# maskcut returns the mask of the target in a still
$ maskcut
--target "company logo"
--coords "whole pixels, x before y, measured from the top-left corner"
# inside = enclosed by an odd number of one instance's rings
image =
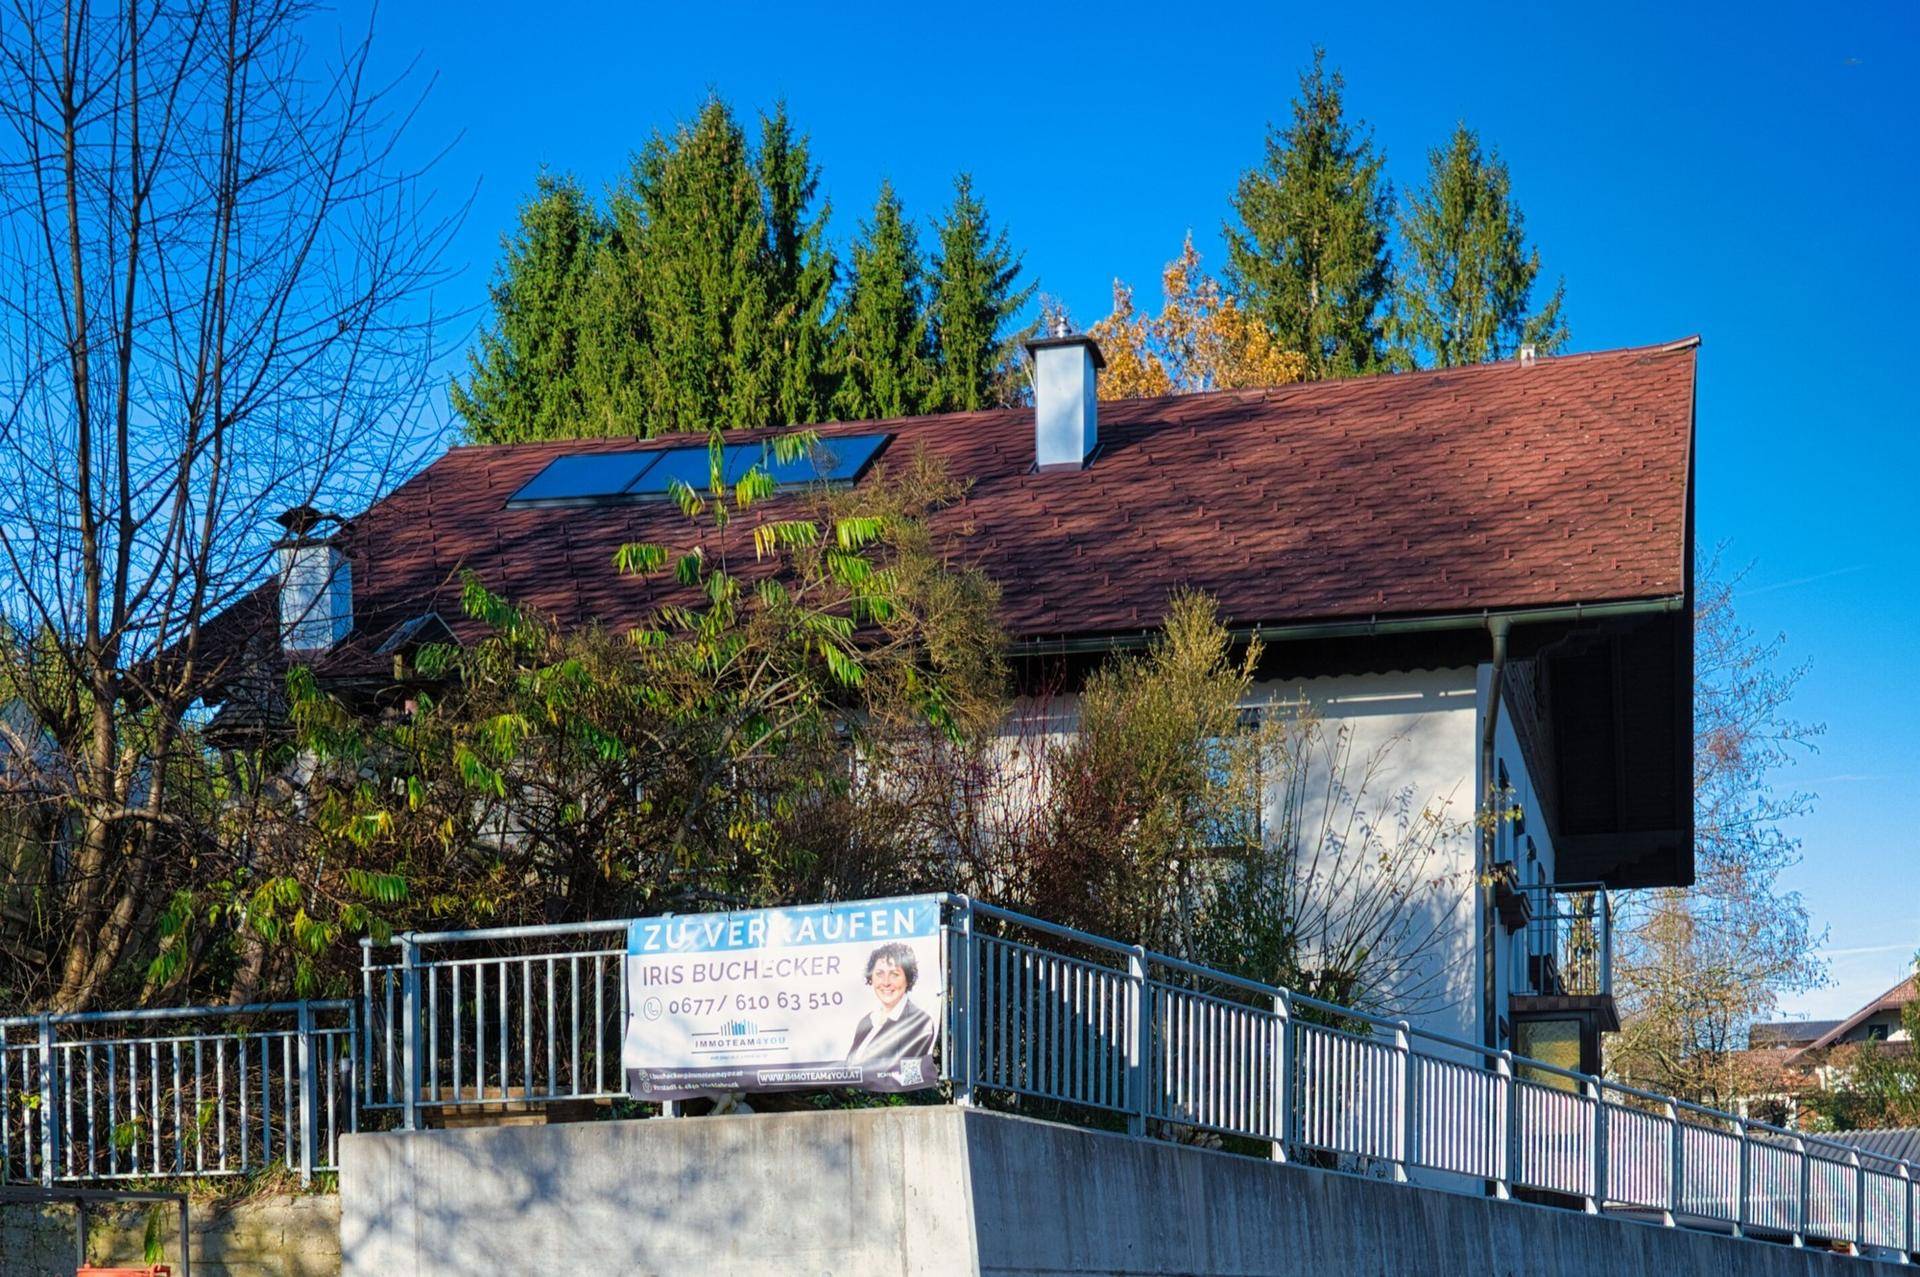
[[[731,1018],[708,1030],[694,1032],[692,1036],[695,1050],[706,1053],[742,1051],[758,1051],[784,1049],[787,1045],[788,1029],[784,1027],[764,1027],[756,1022],[740,1018]]]

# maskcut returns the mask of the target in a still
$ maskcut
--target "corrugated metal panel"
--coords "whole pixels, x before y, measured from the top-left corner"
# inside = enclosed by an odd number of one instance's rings
[[[1859,1148],[1863,1151],[1911,1161],[1920,1161],[1920,1128],[1851,1131],[1823,1134],[1821,1138]]]

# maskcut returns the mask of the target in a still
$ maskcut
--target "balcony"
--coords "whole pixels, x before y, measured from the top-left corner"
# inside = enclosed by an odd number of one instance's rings
[[[1513,936],[1512,992],[1519,997],[1611,997],[1612,920],[1610,899],[1603,885],[1596,883],[1539,884],[1517,888],[1527,896],[1527,921]]]

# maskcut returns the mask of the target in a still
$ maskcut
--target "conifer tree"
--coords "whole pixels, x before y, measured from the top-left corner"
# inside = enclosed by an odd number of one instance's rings
[[[783,101],[763,120],[758,169],[766,197],[768,262],[766,282],[772,326],[767,354],[778,423],[817,422],[830,414],[834,388],[830,358],[836,317],[832,303],[838,263],[825,235],[829,206],[812,213],[820,172],[811,162],[809,139],[794,132]]]
[[[1019,257],[1010,249],[1005,231],[993,232],[984,203],[975,195],[970,175],[962,173],[956,180],[954,200],[936,229],[938,242],[931,290],[930,317],[938,378],[936,405],[941,410],[971,410],[994,405],[1017,343],[1017,334],[1007,332],[1007,322],[1027,304],[1035,286],[1015,287],[1021,269]]]
[[[1324,49],[1316,49],[1311,69],[1302,76],[1288,127],[1269,131],[1263,163],[1242,176],[1232,200],[1234,220],[1224,228],[1229,250],[1228,280],[1232,291],[1270,329],[1279,349],[1304,353],[1310,379],[1373,372],[1385,366],[1384,328],[1391,300],[1392,268],[1389,240],[1392,194],[1370,134],[1349,123],[1344,113],[1344,78],[1326,67]]]
[[[851,277],[842,315],[838,356],[839,387],[834,406],[836,414],[847,420],[913,415],[929,410],[936,387],[918,236],[891,184],[883,182],[869,222],[863,223],[851,249]]]
[[[1526,244],[1521,210],[1512,202],[1510,172],[1497,153],[1484,154],[1477,134],[1461,123],[1446,148],[1430,152],[1427,182],[1409,198],[1399,220],[1405,251],[1394,323],[1401,361],[1443,367],[1480,363],[1509,357],[1524,343],[1549,353],[1563,346],[1569,335],[1561,314],[1564,280],[1540,310],[1529,312],[1533,287],[1540,272],[1539,252]]]
[[[587,305],[607,230],[592,203],[573,177],[540,175],[533,195],[520,208],[516,234],[502,244],[506,254],[489,289],[494,318],[468,357],[470,376],[451,385],[450,398],[470,440],[484,444],[582,434],[589,394],[582,377],[583,347],[591,344],[591,308]]]
[[[764,425],[773,419],[777,389],[771,376],[775,320],[767,276],[768,219],[752,149],[728,105],[711,97],[691,125],[682,125],[671,138],[656,134],[636,157],[628,184],[615,195],[612,207],[624,286],[638,297],[646,341],[638,365],[645,434]]]

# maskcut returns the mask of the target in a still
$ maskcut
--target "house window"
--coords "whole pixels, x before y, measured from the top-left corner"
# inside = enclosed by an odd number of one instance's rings
[[[1583,1045],[1583,1025],[1578,1018],[1552,1019],[1521,1019],[1514,1027],[1514,1052],[1526,1060],[1533,1060],[1569,1071],[1580,1071],[1584,1062]],[[1530,1066],[1524,1063],[1516,1070],[1522,1081],[1569,1091],[1579,1090],[1579,1082],[1562,1073]]]
[[[1865,1026],[1865,1041],[1889,1041],[1891,1026],[1883,1023],[1870,1023]]]
[[[1230,801],[1210,817],[1207,841],[1219,855],[1233,855],[1260,845],[1264,836],[1264,776],[1257,736],[1261,722],[1259,709],[1250,707],[1240,710],[1237,733],[1229,737],[1216,737],[1208,742],[1210,780],[1238,795],[1238,801]]]
[[[1506,818],[1512,804],[1512,789],[1508,768],[1503,760],[1497,764],[1496,785],[1493,797],[1493,806],[1496,822],[1495,859],[1497,863],[1510,863],[1515,859],[1517,829],[1513,821]]]

